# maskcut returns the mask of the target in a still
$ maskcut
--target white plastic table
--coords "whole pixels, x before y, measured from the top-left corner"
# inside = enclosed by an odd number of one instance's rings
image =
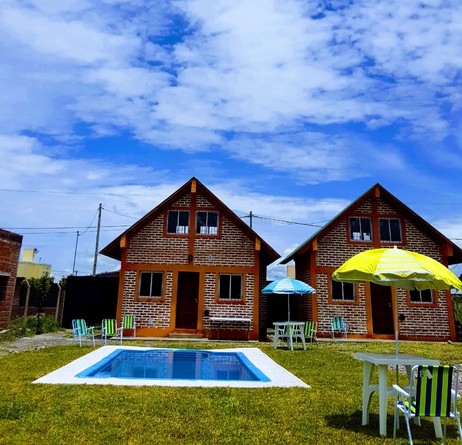
[[[391,354],[369,353],[356,353],[356,359],[364,361],[363,376],[363,392],[362,415],[362,425],[369,425],[369,411],[371,398],[373,391],[378,391],[379,395],[379,429],[380,435],[387,436],[387,409],[388,399],[391,395],[395,398],[396,394],[392,387],[387,385],[388,373],[388,367],[400,365],[405,366],[409,382],[412,365],[440,365],[439,361],[416,355],[404,354]],[[438,418],[434,418],[435,433],[438,438],[442,437],[441,424]],[[377,365],[379,381],[378,385],[371,383],[371,378],[374,367]]]
[[[277,348],[277,344],[279,339],[283,339],[287,341],[288,348],[293,351],[293,340],[297,338],[301,339],[304,350],[306,350],[306,346],[304,334],[304,330],[305,322],[291,321],[289,322],[277,322],[273,323],[274,327],[274,338],[273,345],[275,350]]]

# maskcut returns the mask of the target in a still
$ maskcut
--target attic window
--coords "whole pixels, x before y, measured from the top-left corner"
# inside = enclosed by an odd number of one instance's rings
[[[175,211],[171,210],[168,212],[167,227],[167,234],[189,234],[189,211]]]
[[[350,221],[350,240],[355,241],[360,241],[371,242],[372,238],[371,219],[367,217],[351,217],[349,223]]]
[[[379,218],[380,241],[385,242],[398,242],[398,243],[402,242],[401,225],[400,220],[396,218]]]
[[[218,235],[218,212],[204,211],[198,211],[196,215],[196,233],[202,235],[211,235],[213,236]]]

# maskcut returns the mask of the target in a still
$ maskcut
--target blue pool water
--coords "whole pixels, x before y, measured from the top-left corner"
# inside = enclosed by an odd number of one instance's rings
[[[241,352],[229,352],[186,350],[133,350],[117,349],[102,360],[79,373],[77,377],[109,378],[138,379],[177,379],[200,380],[238,381],[256,381],[267,382],[271,380],[263,373]]]

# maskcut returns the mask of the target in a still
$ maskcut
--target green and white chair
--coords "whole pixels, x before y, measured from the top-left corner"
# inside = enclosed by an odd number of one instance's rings
[[[335,316],[331,318],[331,328],[332,338],[335,338],[335,334],[337,333],[344,334],[347,339],[348,331],[348,326],[341,316]]]
[[[396,441],[396,431],[399,425],[398,412],[404,413],[410,445],[413,444],[410,426],[410,419],[424,417],[443,418],[444,422],[443,435],[443,444],[445,443],[446,431],[446,420],[448,417],[456,420],[460,439],[462,440],[462,431],[459,411],[458,413],[457,406],[459,374],[457,368],[450,366],[441,366],[417,365],[412,368],[410,378],[410,387],[405,389],[402,388],[396,384],[393,387],[397,393],[395,408],[394,423],[394,441]]]
[[[317,340],[317,322],[311,321],[306,321],[304,331],[305,341],[309,340],[311,344],[312,342]]]
[[[78,339],[81,347],[82,345],[82,339],[88,338],[92,338],[94,347],[95,345],[94,327],[87,327],[85,319],[73,319],[72,321],[73,335],[74,339]]]
[[[118,328],[116,319],[103,319],[102,322],[102,337],[104,340],[106,345],[108,337],[113,338],[120,338],[120,342],[122,343],[122,328]]]
[[[122,343],[122,338],[124,335],[124,330],[133,330],[133,337],[136,337],[136,323],[135,318],[133,315],[127,314],[129,315],[125,315],[122,317],[121,332],[121,345]]]

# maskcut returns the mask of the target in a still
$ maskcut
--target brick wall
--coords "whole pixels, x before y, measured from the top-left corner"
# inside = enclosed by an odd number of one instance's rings
[[[17,271],[20,252],[22,241],[22,236],[17,234],[0,229],[0,328],[4,329],[8,327],[13,302]]]
[[[338,267],[354,255],[364,250],[376,247],[370,243],[352,243],[348,241],[348,215],[346,215],[334,225],[330,231],[319,239],[317,244],[318,248],[315,253],[317,274],[314,286],[317,291],[316,295],[310,298],[316,298],[318,310],[318,330],[321,334],[330,335],[330,318],[335,315],[343,316],[349,325],[351,334],[361,336],[371,336],[368,327],[367,308],[369,304],[366,286],[362,284],[357,286],[358,294],[356,304],[343,304],[329,303],[330,274]],[[437,293],[437,307],[421,305],[409,305],[408,294],[405,290],[397,290],[398,313],[405,316],[405,320],[400,323],[400,337],[410,339],[423,338],[446,339],[450,338],[450,319],[453,315],[448,312],[447,295],[445,291]],[[400,248],[419,252],[444,263],[438,243],[409,220],[404,220],[405,245],[399,245]],[[377,224],[377,217],[387,217],[394,216],[403,218],[391,204],[378,197],[376,204],[378,214],[373,219]],[[297,261],[297,276],[304,281],[310,282],[308,259],[301,256]],[[372,200],[368,199],[357,208],[351,211],[353,215],[361,214],[372,216]],[[390,243],[382,247],[392,247]]]
[[[156,335],[167,335],[175,329],[175,314],[170,313],[175,304],[174,291],[179,272],[198,272],[201,282],[199,288],[203,289],[202,304],[198,309],[200,317],[207,310],[210,317],[248,317],[254,320],[255,254],[253,240],[236,226],[232,222],[224,213],[220,211],[221,236],[213,237],[195,236],[192,245],[192,254],[190,236],[165,236],[164,226],[166,213],[171,209],[179,208],[184,209],[191,205],[192,199],[189,193],[177,200],[174,205],[162,211],[129,239],[126,255],[126,263],[121,267],[124,271],[123,298],[121,310],[123,314],[130,313],[135,315],[138,326],[143,326]],[[219,272],[243,274],[245,285],[245,303],[229,303],[217,302],[217,290],[218,276]],[[137,278],[140,271],[160,271],[166,276],[162,300],[137,301]],[[217,210],[202,194],[196,193],[196,209],[207,208]],[[239,323],[226,327],[236,331],[242,331],[247,328]],[[204,317],[202,331],[205,335],[209,327],[208,317]],[[192,210],[191,218],[195,217]],[[192,260],[187,257],[193,255]]]

